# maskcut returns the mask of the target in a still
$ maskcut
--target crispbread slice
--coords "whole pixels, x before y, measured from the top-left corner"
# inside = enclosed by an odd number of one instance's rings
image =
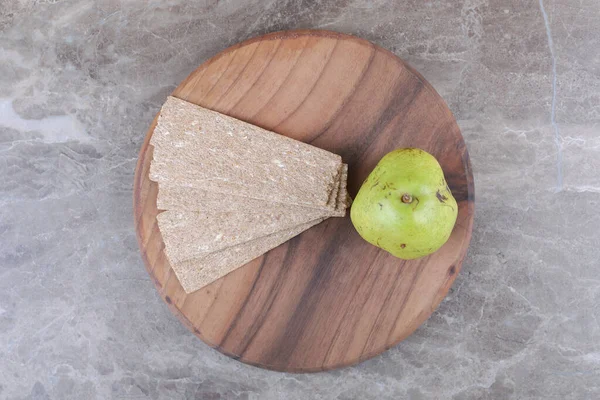
[[[175,263],[188,259],[198,257],[277,232],[294,227],[319,218],[325,218],[321,210],[311,210],[303,212],[283,212],[265,207],[259,210],[218,212],[208,211],[199,212],[178,210],[168,210],[158,214],[157,219],[159,228],[165,244],[165,252],[170,262]]]
[[[218,252],[211,253],[204,257],[191,259],[172,264],[171,265],[174,271],[186,293],[190,293],[201,288],[226,275],[236,269],[244,265],[263,254],[287,241],[313,226],[323,221],[323,218],[314,220],[284,231],[276,233],[241,244],[237,246],[231,247]]]
[[[150,142],[154,147],[154,157],[150,170],[150,179],[162,183],[199,188],[226,194],[232,194],[284,203],[334,209],[335,205],[328,202],[333,191],[342,159],[337,155],[230,117],[195,105],[170,96],[163,106],[158,122]]]
[[[338,195],[336,199],[336,216],[345,216],[346,210],[349,205],[348,200],[349,197],[347,192],[348,164],[343,164],[342,172],[340,179],[340,188],[338,192]]]
[[[317,209],[310,207],[292,205],[233,195],[226,195],[201,189],[181,186],[173,186],[166,184],[159,184],[159,188],[157,198],[157,208],[160,210],[174,210],[204,212],[215,212],[240,211],[252,212],[256,211],[263,212],[266,208],[272,212],[291,213],[313,213],[317,211],[324,217],[336,215],[336,210],[332,210],[324,208]],[[339,195],[339,187],[333,197],[337,203],[337,199]]]
[[[337,198],[339,194],[342,169],[343,165],[341,163],[340,165],[333,188],[330,194],[327,205],[328,208],[331,207],[335,210],[335,209],[337,205]]]

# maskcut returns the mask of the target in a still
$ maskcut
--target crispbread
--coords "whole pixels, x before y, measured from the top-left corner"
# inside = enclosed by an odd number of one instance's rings
[[[317,211],[324,217],[335,216],[338,214],[337,205],[335,210],[325,209],[317,209],[310,207],[291,205],[281,203],[269,202],[264,200],[232,195],[226,195],[201,189],[179,186],[173,186],[166,184],[160,184],[157,197],[157,208],[160,210],[174,210],[204,212],[220,212],[235,211],[239,212],[244,211],[249,213],[256,211],[263,212],[266,208],[272,212],[291,213],[313,213]],[[337,203],[337,199],[339,196],[339,187],[333,197]]]
[[[331,207],[335,210],[335,209],[337,205],[337,198],[339,194],[340,186],[340,182],[343,164],[340,164],[334,185],[329,197],[327,205],[328,208]]]
[[[186,291],[191,292],[210,283],[331,216],[345,216],[348,195],[346,187],[348,167],[339,156],[306,144],[175,98],[169,97],[161,111],[156,128],[150,142],[154,149],[149,175],[158,185],[157,208],[164,211],[157,216],[158,226],[165,245],[165,254]]]
[[[338,192],[338,196],[336,198],[336,216],[345,216],[346,209],[348,206],[348,199],[349,197],[347,191],[348,166],[348,165],[343,163],[342,171],[340,179],[340,187]]]
[[[171,185],[187,186],[227,194],[233,194],[277,202],[315,207],[335,208],[335,204],[329,202],[338,176],[341,160],[339,156],[321,149],[286,137],[170,96],[163,106],[158,122],[150,142],[154,147],[154,157],[150,170],[150,179]]]
[[[240,245],[228,248],[221,251],[212,253],[204,257],[186,260],[171,265],[174,271],[186,293],[190,293],[203,287],[222,277],[299,234],[322,221],[322,218],[295,227],[281,232],[276,233],[244,243]]]
[[[200,212],[177,210],[168,210],[161,213],[157,216],[158,225],[164,241],[166,255],[170,262],[175,263],[187,259],[197,257],[280,231],[294,227],[319,218],[324,218],[322,211],[314,209],[309,211],[294,213],[289,212],[273,211],[265,207],[251,212],[243,211],[216,212],[210,211]]]

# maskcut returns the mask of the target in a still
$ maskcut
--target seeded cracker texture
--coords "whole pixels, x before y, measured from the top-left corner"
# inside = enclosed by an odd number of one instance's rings
[[[351,201],[347,189],[348,165],[344,163],[340,180],[340,186],[336,200],[336,216],[342,217],[346,215],[346,210],[349,206]]]
[[[209,284],[233,271],[239,267],[246,264],[270,250],[282,244],[313,226],[323,221],[323,219],[319,219],[298,226],[291,229],[247,242],[222,251],[212,253],[202,258],[192,259],[171,265],[186,293],[195,291]]]
[[[335,210],[325,209],[319,209],[303,206],[297,206],[281,203],[270,202],[260,199],[255,199],[242,196],[228,195],[225,202],[223,194],[200,189],[180,186],[172,186],[165,184],[160,184],[157,199],[157,208],[160,210],[173,210],[207,212],[221,212],[236,211],[250,213],[258,212],[261,213],[266,209],[273,212],[298,214],[303,215],[317,211],[321,217],[341,216],[338,203]],[[339,188],[334,192],[336,204],[339,198]],[[298,224],[308,221],[312,219],[307,219],[304,221],[299,221]],[[339,185],[338,181],[335,188]]]
[[[340,182],[343,166],[344,165],[340,164],[338,171],[336,175],[335,182],[327,203],[327,208],[332,207],[334,208],[334,211],[337,207],[337,199],[339,195],[340,187]]]
[[[266,207],[251,213],[235,211],[223,212],[202,212],[171,210],[164,211],[157,216],[158,223],[165,245],[165,252],[169,261],[173,263],[200,256],[280,231],[297,226],[308,221],[324,217],[320,210],[314,209],[303,214],[283,212]]]
[[[150,170],[150,179],[160,183],[198,188],[226,194],[233,194],[283,203],[335,209],[335,204],[327,203],[334,188],[342,159],[337,155],[210,110],[195,105],[170,96],[163,107],[155,130],[150,142],[154,147],[154,158]]]

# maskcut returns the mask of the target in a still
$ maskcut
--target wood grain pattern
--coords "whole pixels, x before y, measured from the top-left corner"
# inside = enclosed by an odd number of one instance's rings
[[[408,336],[434,311],[448,291],[461,267],[471,236],[474,206],[474,186],[468,154],[459,129],[446,104],[420,74],[391,53],[356,37],[325,31],[291,31],[275,33],[252,39],[227,49],[203,64],[175,89],[174,96],[229,115],[339,154],[349,166],[349,193],[354,196],[365,178],[384,154],[398,147],[419,147],[433,154],[440,162],[459,205],[458,221],[449,240],[439,251],[428,257],[411,261],[402,261],[363,241],[353,228],[349,218],[331,218],[199,291],[186,296],[164,255],[164,244],[156,225],[156,185],[147,178],[153,149],[148,144],[156,123],[152,124],[140,153],[134,182],[134,207],[138,241],[145,264],[161,295],[184,324],[209,345],[241,361],[269,369],[298,372],[319,371],[350,365],[376,355]]]

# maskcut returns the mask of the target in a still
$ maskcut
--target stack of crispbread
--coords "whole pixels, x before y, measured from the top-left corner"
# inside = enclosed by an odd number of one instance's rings
[[[163,106],[150,142],[154,149],[149,178],[158,183],[157,208],[162,211],[156,216],[165,247],[165,253],[186,293],[194,291],[218,279],[329,217],[343,217],[349,203],[346,185],[348,169],[339,156],[315,147],[170,96]]]

